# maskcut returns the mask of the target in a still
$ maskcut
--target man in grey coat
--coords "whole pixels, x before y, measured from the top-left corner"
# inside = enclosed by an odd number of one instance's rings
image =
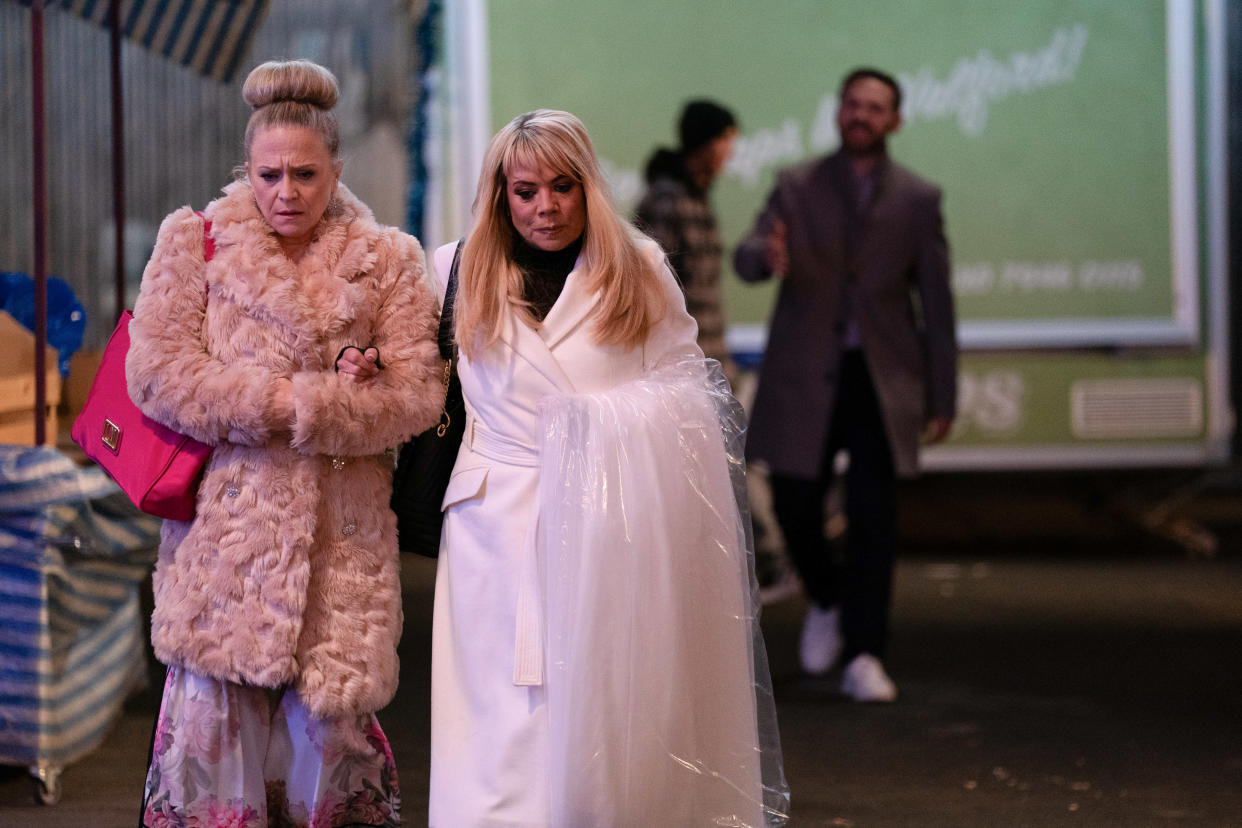
[[[897,689],[883,668],[896,541],[897,479],[917,473],[919,445],[945,438],[955,415],[957,344],[939,189],[888,158],[886,138],[900,127],[901,89],[893,77],[864,67],[850,72],[841,83],[837,123],[842,141],[840,151],[783,171],[755,225],[735,252],[735,268],[745,281],[781,278],[748,435],[747,456],[768,466],[775,510],[791,556],[802,577],[810,603],[800,643],[800,660],[807,673],[824,674],[842,660],[842,693],[858,701],[894,701]],[[850,456],[845,481],[845,513],[848,523],[843,559],[838,562],[823,534],[825,495],[833,480],[835,456],[843,449]]]

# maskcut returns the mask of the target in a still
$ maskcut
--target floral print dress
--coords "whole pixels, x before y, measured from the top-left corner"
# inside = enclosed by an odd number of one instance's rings
[[[178,667],[169,667],[145,789],[143,824],[149,828],[343,828],[347,826],[399,826],[399,796],[395,766],[389,744],[373,714],[319,719],[309,713],[294,690],[249,687],[203,677]]]

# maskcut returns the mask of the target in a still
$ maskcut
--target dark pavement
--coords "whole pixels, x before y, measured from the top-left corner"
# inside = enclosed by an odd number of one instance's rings
[[[1242,826],[1242,492],[1228,476],[1183,473],[1168,475],[949,475],[924,477],[903,492],[903,559],[898,571],[889,668],[902,696],[894,705],[866,706],[841,701],[834,676],[814,680],[799,674],[795,655],[803,604],[798,597],[767,607],[764,616],[796,826]],[[149,690],[133,698],[103,748],[64,771],[62,801],[54,806],[33,806],[31,781],[20,769],[0,769],[0,826],[135,826],[157,694]],[[427,792],[428,662],[433,563],[408,558],[402,682],[396,701],[379,716],[396,751],[403,786],[405,825],[424,825]]]

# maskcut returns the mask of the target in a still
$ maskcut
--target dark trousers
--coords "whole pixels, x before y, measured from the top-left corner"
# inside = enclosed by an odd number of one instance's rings
[[[788,552],[802,579],[811,601],[823,608],[840,606],[845,647],[842,664],[863,652],[883,657],[888,635],[888,621],[896,543],[897,478],[879,404],[864,358],[859,351],[849,351],[843,356],[836,399],[819,478],[812,480],[771,474],[774,512],[785,536]],[[849,456],[844,505],[848,528],[842,550],[834,549],[824,536],[825,497],[833,481],[835,455],[843,448]]]

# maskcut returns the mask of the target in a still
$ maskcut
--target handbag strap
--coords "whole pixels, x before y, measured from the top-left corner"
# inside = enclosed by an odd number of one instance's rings
[[[213,258],[215,250],[214,238],[210,235],[212,226],[212,222],[204,216],[204,261],[209,262]],[[200,216],[204,215],[199,211]]]
[[[204,262],[210,262],[214,256],[215,248],[214,238],[211,235],[212,222],[205,215],[202,211],[195,211],[197,215],[203,218],[204,224],[203,232],[204,252]],[[209,285],[205,283],[205,303],[209,297]]]
[[[456,353],[453,325],[453,312],[456,295],[460,260],[464,239],[459,239],[456,247],[447,285],[437,336],[439,352],[444,363],[442,380],[446,395],[445,403],[442,409],[440,421],[435,430],[437,436],[444,437],[453,419],[448,411],[449,393],[454,372]]]
[[[458,241],[450,271],[438,330],[437,341],[441,358],[447,362],[451,362],[456,357],[456,350],[453,326],[454,307],[457,290],[459,265],[464,242],[464,238]]]

